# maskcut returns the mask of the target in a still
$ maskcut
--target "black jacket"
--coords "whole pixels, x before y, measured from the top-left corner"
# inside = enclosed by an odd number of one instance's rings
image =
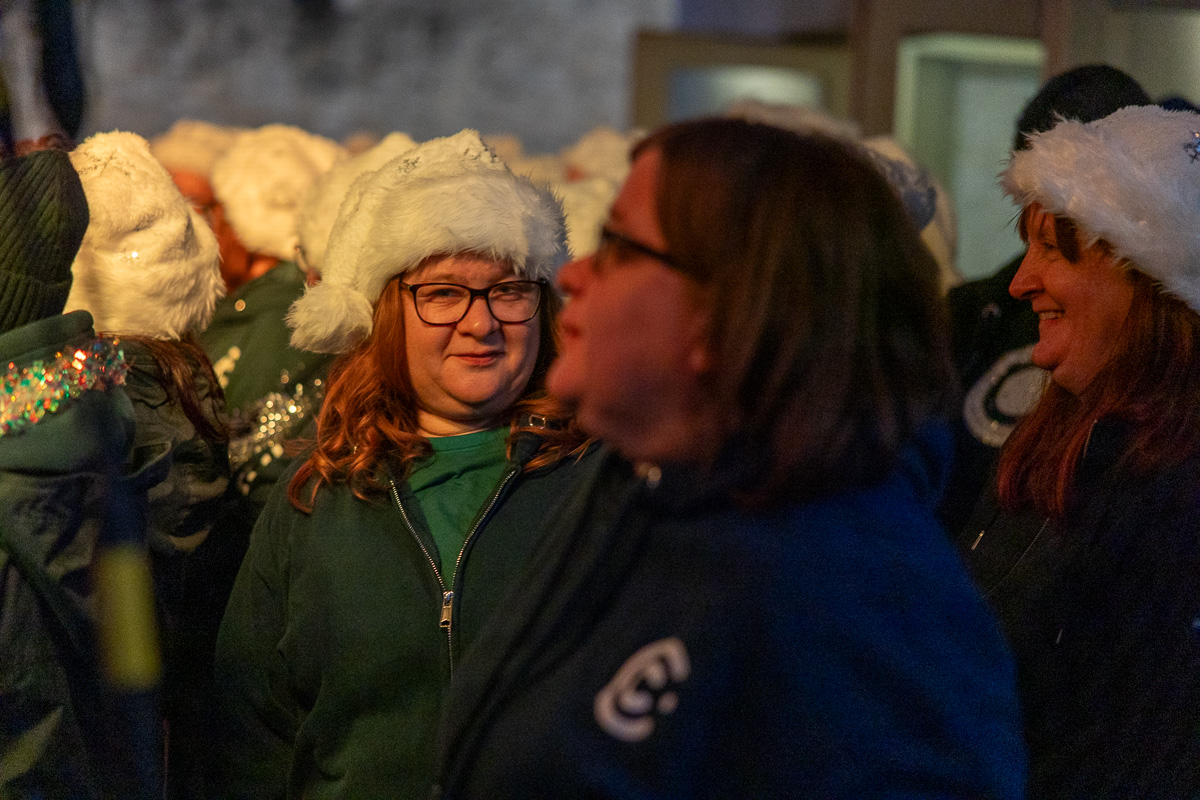
[[[1200,457],[1146,478],[1132,475],[1118,463],[1125,438],[1119,425],[1103,421],[1095,427],[1080,469],[1077,500],[1062,520],[982,509],[958,541],[969,568],[997,613],[1014,652],[1030,755],[1030,798],[1194,798],[1200,795]]]
[[[1038,318],[1028,301],[1015,299],[1007,292],[1024,256],[1020,255],[995,274],[951,288],[947,296],[953,356],[963,395],[961,414],[955,421],[955,458],[949,480],[939,507],[939,516],[953,535],[959,533],[987,488],[998,459],[999,449],[1014,424],[1036,403],[1045,372],[1033,366],[1028,349],[1038,341]]]

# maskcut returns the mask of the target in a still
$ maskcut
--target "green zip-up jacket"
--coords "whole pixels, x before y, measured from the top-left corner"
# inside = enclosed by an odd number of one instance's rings
[[[386,497],[368,503],[354,497],[344,484],[319,490],[311,516],[297,511],[286,498],[287,479],[280,481],[255,529],[220,630],[217,658],[220,752],[213,785],[217,796],[241,798],[426,798],[431,788],[441,703],[456,664],[482,625],[522,569],[538,538],[539,525],[554,505],[584,481],[588,466],[571,457],[530,473],[520,471],[539,446],[539,437],[523,434],[508,471],[471,528],[452,587],[443,583],[436,546],[405,482],[394,481]]]

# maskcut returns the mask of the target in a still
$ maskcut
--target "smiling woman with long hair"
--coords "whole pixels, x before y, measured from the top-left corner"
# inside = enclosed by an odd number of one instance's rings
[[[295,347],[343,354],[332,367],[313,449],[271,499],[256,527],[222,625],[218,655],[218,683],[224,690],[218,795],[261,798],[289,796],[426,797],[431,792],[436,727],[441,701],[460,656],[529,556],[541,518],[583,470],[568,454],[581,448],[582,437],[544,392],[546,372],[555,354],[559,300],[549,282],[566,254],[561,208],[551,194],[512,174],[471,130],[419,146],[357,181],[343,205],[326,253],[322,281],[295,304],[289,317]]]
[[[1050,374],[1039,403],[1014,430],[1001,452],[996,505],[984,504],[960,542],[967,564],[996,610],[1016,658],[1031,772],[1028,794],[1034,798],[1181,798],[1200,794],[1200,436],[1200,114],[1131,106],[1091,123],[1067,121],[1029,139],[1029,149],[1015,153],[1002,178],[1005,189],[1022,208],[1018,228],[1030,247],[1009,288],[1012,296],[1029,301],[1040,322],[1031,360]]]

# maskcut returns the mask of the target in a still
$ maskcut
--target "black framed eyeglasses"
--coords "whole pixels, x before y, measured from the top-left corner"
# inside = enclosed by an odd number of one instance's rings
[[[428,325],[457,325],[466,315],[475,299],[482,296],[493,318],[502,323],[520,323],[528,321],[536,315],[540,307],[544,281],[517,280],[501,282],[479,289],[452,283],[428,283],[410,284],[401,282],[401,286],[411,292],[418,317]]]
[[[673,269],[680,269],[678,262],[670,255],[614,231],[605,225],[601,228],[599,245],[595,257],[598,264],[606,261],[611,251],[615,248],[623,248],[658,261]]]

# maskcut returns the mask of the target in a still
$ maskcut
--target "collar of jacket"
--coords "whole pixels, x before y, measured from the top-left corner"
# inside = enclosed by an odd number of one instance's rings
[[[510,463],[522,469],[534,457],[544,442],[544,438],[533,430],[520,430],[517,434]],[[518,420],[520,428],[551,429],[550,424],[543,418],[530,415],[524,415]],[[404,473],[396,468],[396,462],[389,456],[384,466],[386,478],[399,486],[401,482],[396,480]]]
[[[734,437],[722,450],[713,466],[684,463],[639,466],[651,504],[669,511],[679,511],[726,503],[743,487],[753,487],[765,473],[767,466],[767,450],[744,437]],[[891,465],[878,483],[901,480],[922,503],[936,503],[944,487],[953,448],[953,439],[949,426],[942,420],[930,419],[919,426],[897,452]],[[842,491],[856,491],[872,487],[855,485]]]

